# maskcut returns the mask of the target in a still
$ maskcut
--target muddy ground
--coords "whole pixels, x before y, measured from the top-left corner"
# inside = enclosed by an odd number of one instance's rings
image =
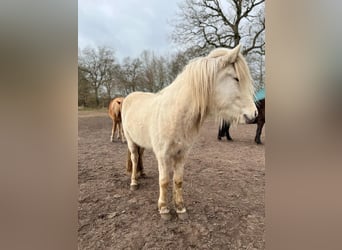
[[[144,156],[144,164],[147,177],[140,180],[139,190],[133,191],[129,189],[130,179],[125,170],[125,163],[127,151],[126,145],[118,141],[110,142],[111,120],[104,111],[79,111],[78,153],[79,185],[79,249],[208,249],[265,249],[265,209],[264,202],[265,180],[265,145],[255,145],[254,140],[256,125],[241,125],[230,130],[234,141],[229,143],[226,139],[217,141],[217,125],[213,119],[205,122],[186,162],[183,188],[185,202],[189,216],[188,220],[180,221],[174,213],[170,221],[161,220],[157,210],[158,191],[159,193],[157,163],[152,151],[146,150]],[[265,127],[260,140],[265,141]],[[171,186],[168,193],[171,194]]]

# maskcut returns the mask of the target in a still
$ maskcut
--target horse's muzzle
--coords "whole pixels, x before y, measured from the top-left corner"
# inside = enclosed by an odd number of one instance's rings
[[[258,113],[259,112],[255,111],[254,118],[250,118],[245,114],[244,113],[245,122],[248,124],[254,123],[258,115]]]

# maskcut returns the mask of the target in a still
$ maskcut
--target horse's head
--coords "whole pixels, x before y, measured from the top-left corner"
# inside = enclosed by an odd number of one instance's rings
[[[224,48],[219,48],[212,51],[207,57],[210,58],[215,58],[217,61],[217,67],[216,81],[213,87],[212,107],[211,108],[217,115],[233,123],[247,123],[253,121],[256,117],[258,113],[254,101],[254,87],[247,63],[240,52],[240,45],[231,50]]]

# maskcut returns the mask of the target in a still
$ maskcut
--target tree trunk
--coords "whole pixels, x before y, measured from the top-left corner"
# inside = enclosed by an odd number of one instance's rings
[[[98,88],[95,88],[95,96],[96,102],[96,106],[99,107],[99,103],[98,92]]]

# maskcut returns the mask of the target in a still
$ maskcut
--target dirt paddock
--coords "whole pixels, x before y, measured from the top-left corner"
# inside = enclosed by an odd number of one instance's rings
[[[144,164],[147,177],[140,180],[139,190],[133,191],[129,190],[130,178],[126,173],[125,166],[127,146],[117,140],[110,142],[111,128],[112,122],[104,111],[79,111],[78,137],[79,205],[79,240],[79,249],[183,249],[265,249],[265,209],[264,202],[265,180],[265,145],[257,145],[254,141],[256,125],[241,125],[230,130],[234,142],[229,142],[225,139],[217,141],[217,125],[212,119],[205,122],[186,162],[183,188],[185,204],[189,215],[189,219],[181,222],[173,212],[171,221],[162,221],[157,210],[157,203],[159,192],[157,162],[151,150],[146,150],[144,156]],[[265,127],[261,139],[265,143]],[[169,187],[170,200],[172,187]]]

